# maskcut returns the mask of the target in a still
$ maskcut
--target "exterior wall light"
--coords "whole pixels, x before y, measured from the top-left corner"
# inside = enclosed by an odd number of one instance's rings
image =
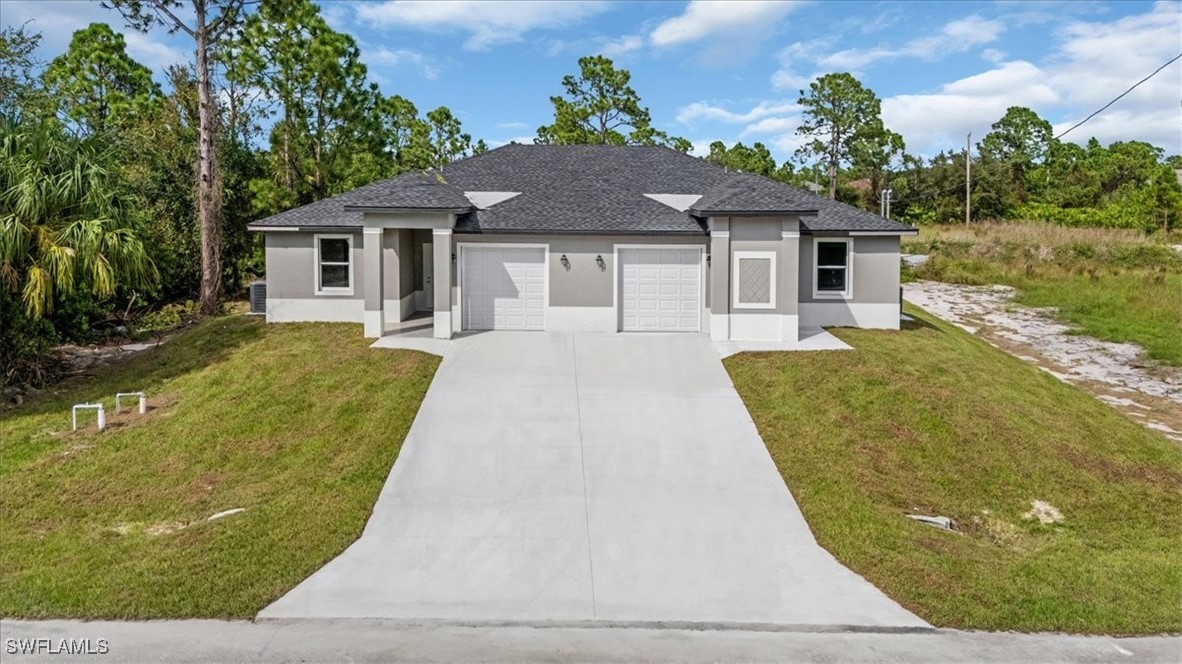
[[[596,263],[602,272],[606,270],[606,265],[605,261],[601,255],[597,255],[596,259]]]
[[[570,269],[570,262],[565,253],[560,256],[560,261],[564,268],[569,271]]]
[[[707,253],[706,258],[706,262],[708,267],[712,266],[711,265],[711,255]]]

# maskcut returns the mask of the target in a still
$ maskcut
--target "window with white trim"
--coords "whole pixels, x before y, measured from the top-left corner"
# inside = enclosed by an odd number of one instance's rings
[[[776,251],[734,251],[733,256],[733,307],[737,309],[774,309],[776,305]]]
[[[852,283],[850,267],[852,239],[848,238],[814,238],[814,296],[819,297],[849,297],[852,293]]]
[[[316,295],[350,295],[354,292],[352,279],[353,271],[353,236],[348,234],[340,235],[315,235],[316,273]]]

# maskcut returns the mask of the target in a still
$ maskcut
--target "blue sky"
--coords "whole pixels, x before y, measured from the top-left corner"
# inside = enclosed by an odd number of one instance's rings
[[[764,142],[781,161],[799,145],[797,91],[817,74],[849,70],[883,99],[884,122],[904,137],[910,152],[925,154],[961,147],[969,130],[977,141],[1010,105],[1032,106],[1061,132],[1182,51],[1182,2],[562,2],[351,2],[332,0],[320,4],[332,26],[357,38],[372,76],[385,91],[409,98],[423,111],[445,104],[458,114],[469,132],[495,146],[511,140],[528,141],[552,115],[548,97],[559,93],[562,75],[575,72],[578,56],[603,53],[633,73],[633,83],[660,129],[691,139],[700,153],[712,140]],[[0,0],[0,23],[30,23],[45,36],[41,57],[50,58],[65,49],[71,33],[92,21],[104,21],[125,32],[132,55],[154,69],[191,57],[184,39],[158,31],[143,36],[125,29],[118,14],[90,1]],[[1170,153],[1182,153],[1182,64],[1180,60],[1067,138],[1150,141]]]

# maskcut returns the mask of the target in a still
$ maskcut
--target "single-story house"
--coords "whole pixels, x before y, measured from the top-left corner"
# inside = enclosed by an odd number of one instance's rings
[[[533,330],[703,333],[716,340],[797,340],[801,327],[840,326],[898,328],[900,236],[916,232],[914,228],[764,177],[734,171],[664,147],[509,145],[429,171],[410,172],[257,221],[249,228],[265,233],[267,321],[361,321],[367,337],[378,337],[417,312],[433,312],[434,337],[447,338],[463,330]]]

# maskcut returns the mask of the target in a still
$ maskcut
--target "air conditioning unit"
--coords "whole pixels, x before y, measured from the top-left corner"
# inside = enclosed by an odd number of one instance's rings
[[[256,281],[249,284],[249,301],[250,307],[249,314],[266,315],[266,310],[267,286],[265,281]]]

